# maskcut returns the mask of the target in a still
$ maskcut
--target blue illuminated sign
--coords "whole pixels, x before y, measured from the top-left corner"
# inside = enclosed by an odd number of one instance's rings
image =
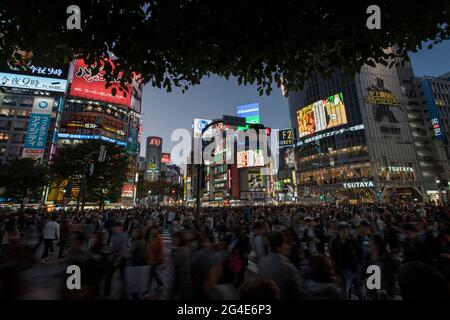
[[[99,135],[89,135],[73,134],[59,133],[58,136],[59,139],[67,139],[88,140],[102,140],[108,142],[114,143],[120,146],[124,146],[124,147],[128,144],[125,142],[121,141],[107,137]]]
[[[433,93],[430,82],[425,78],[422,82],[422,86],[428,107],[428,111],[430,120],[435,138],[439,140],[444,139],[444,134],[442,122],[439,115],[439,112],[436,105]]]
[[[50,123],[51,116],[47,114],[36,114],[32,113],[30,117],[27,134],[25,141],[25,148],[38,149],[45,149],[46,142],[48,130]]]
[[[240,117],[248,118],[249,117],[259,117],[259,103],[251,103],[253,104],[249,104],[240,106],[237,107],[237,116]]]

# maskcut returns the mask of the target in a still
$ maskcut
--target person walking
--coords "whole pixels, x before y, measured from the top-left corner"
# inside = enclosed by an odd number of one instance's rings
[[[59,239],[60,237],[60,228],[59,224],[55,221],[56,219],[53,215],[50,220],[45,225],[43,229],[42,234],[44,242],[44,251],[40,259],[44,260],[48,257],[49,251],[52,252],[54,251],[53,245],[53,241]]]
[[[150,229],[150,239],[147,246],[146,253],[146,260],[150,266],[150,270],[149,291],[152,285],[153,277],[157,284],[155,291],[160,290],[163,286],[163,282],[159,276],[157,272],[157,267],[163,263],[163,240],[158,228],[155,224]]]
[[[361,261],[359,249],[356,240],[350,237],[347,222],[340,222],[337,227],[337,237],[331,243],[330,254],[335,271],[341,278],[342,289],[345,299],[351,299],[351,289],[353,284],[361,300],[363,298],[363,294],[360,281],[359,283],[358,273],[360,270],[360,261]]]

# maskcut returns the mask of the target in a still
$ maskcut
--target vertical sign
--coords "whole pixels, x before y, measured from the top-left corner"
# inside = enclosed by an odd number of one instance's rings
[[[38,159],[43,158],[49,126],[50,125],[52,109],[54,104],[54,98],[42,97],[35,97],[33,104],[32,113],[29,120],[28,126],[22,157],[29,158],[34,158]]]

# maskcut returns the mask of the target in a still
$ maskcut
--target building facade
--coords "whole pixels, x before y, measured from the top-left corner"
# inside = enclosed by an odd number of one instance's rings
[[[48,162],[56,152],[56,134],[59,123],[64,102],[64,96],[67,86],[68,66],[39,66],[32,63],[32,52],[22,52],[23,60],[9,61],[0,65],[0,163],[16,158],[27,157],[35,158],[44,163]]]
[[[422,77],[417,79],[421,86],[422,90],[421,95],[425,104],[426,114],[424,121],[428,130],[429,142],[427,147],[433,154],[432,170],[428,178],[426,187],[429,198],[434,201],[441,202],[448,202],[447,190],[449,190],[450,172],[450,144],[449,146],[450,133],[450,73],[437,77]]]
[[[147,137],[146,146],[146,170],[145,181],[158,181],[160,177],[161,169],[162,145],[163,141],[161,137],[149,136],[151,137]]]
[[[408,115],[408,99],[402,87],[399,70],[378,65],[374,67],[364,66],[359,74],[351,77],[337,71],[329,78],[316,77],[307,82],[303,90],[288,95],[292,128],[294,129],[296,162],[297,166],[296,174],[299,199],[314,199],[318,201],[336,201],[349,203],[424,199],[425,195],[420,168]]]
[[[88,141],[99,140],[123,147],[129,161],[126,179],[122,186],[121,202],[128,205],[132,205],[135,199],[138,174],[138,163],[142,130],[141,107],[141,85],[135,82],[128,85],[128,94],[118,90],[117,95],[112,95],[112,88],[105,88],[106,81],[103,77],[104,72],[102,67],[97,75],[92,75],[92,68],[84,64],[83,60],[75,60],[71,65],[69,76],[69,86],[62,112],[60,123],[57,129],[58,146],[72,145]],[[62,201],[64,196],[64,186],[60,186],[58,190],[53,192],[49,200],[58,203]],[[79,189],[78,183],[73,183],[73,198],[77,196]]]

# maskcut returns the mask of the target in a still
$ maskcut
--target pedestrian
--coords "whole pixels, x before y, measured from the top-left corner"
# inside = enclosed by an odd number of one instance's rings
[[[49,251],[53,253],[54,249],[53,244],[54,240],[58,240],[60,237],[60,228],[59,224],[55,221],[57,217],[53,216],[50,219],[45,225],[43,229],[42,233],[44,244],[44,251],[41,257],[42,261],[48,257]]]

